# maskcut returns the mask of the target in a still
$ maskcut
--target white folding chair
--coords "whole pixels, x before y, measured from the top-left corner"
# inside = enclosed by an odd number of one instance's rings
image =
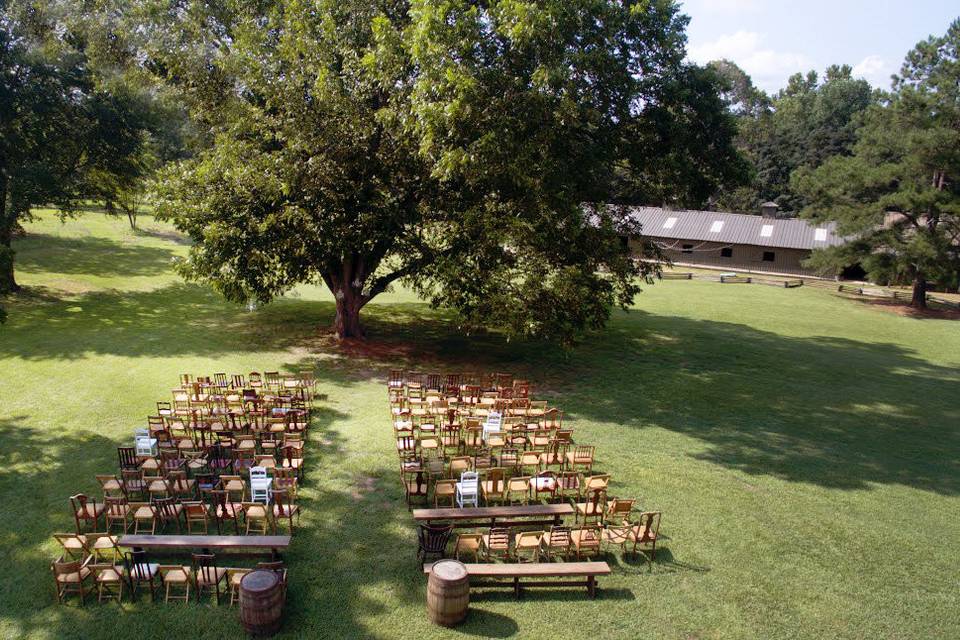
[[[494,433],[499,434],[502,430],[502,415],[497,412],[491,411],[487,416],[483,424],[483,437],[484,441],[487,441],[489,435]]]
[[[477,472],[473,471],[466,471],[461,474],[460,480],[456,485],[456,502],[458,507],[462,508],[466,506],[479,507],[479,476]]]
[[[262,502],[269,505],[272,479],[268,477],[266,467],[251,467],[249,472],[250,476],[251,502]]]
[[[150,437],[148,429],[138,428],[134,432],[134,441],[135,455],[140,456],[156,457],[158,454],[158,442],[156,438]]]

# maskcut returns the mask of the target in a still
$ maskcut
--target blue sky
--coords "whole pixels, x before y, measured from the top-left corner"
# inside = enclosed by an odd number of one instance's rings
[[[898,71],[905,55],[916,43],[932,34],[943,35],[952,20],[960,16],[960,2],[939,0],[808,0],[803,2],[766,0],[682,0],[682,11],[690,16],[688,54],[691,60],[702,63],[719,58],[731,59],[749,73],[757,86],[771,92],[783,87],[791,74],[814,69],[821,72],[832,63],[851,64],[857,76],[864,77],[877,87],[889,88],[889,76]]]

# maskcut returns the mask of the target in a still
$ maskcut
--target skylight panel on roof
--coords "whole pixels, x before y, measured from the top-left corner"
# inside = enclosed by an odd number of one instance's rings
[[[716,220],[711,224],[710,231],[713,233],[719,233],[722,229],[725,221],[720,220]]]
[[[763,224],[760,233],[760,237],[771,237],[774,229],[774,225],[768,224]]]
[[[815,241],[821,242],[825,242],[827,239],[827,229],[823,228],[816,228],[815,231]]]
[[[675,225],[677,221],[677,217],[670,217],[664,222],[663,227],[665,229],[672,229]]]

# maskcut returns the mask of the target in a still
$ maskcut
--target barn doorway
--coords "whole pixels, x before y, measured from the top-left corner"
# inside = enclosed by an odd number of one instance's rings
[[[866,279],[866,273],[859,262],[855,264],[847,266],[841,271],[840,278],[843,280],[851,280],[862,281]]]

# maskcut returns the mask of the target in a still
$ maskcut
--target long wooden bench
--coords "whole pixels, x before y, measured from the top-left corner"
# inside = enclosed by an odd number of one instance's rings
[[[611,570],[607,562],[594,562],[526,563],[509,564],[481,563],[465,564],[470,580],[470,588],[494,588],[513,587],[516,598],[520,597],[523,588],[549,587],[586,587],[590,598],[596,598],[597,577],[611,574]],[[422,568],[425,574],[430,574],[433,563],[425,563]],[[489,578],[489,580],[474,580],[474,578]],[[571,578],[583,578],[578,581]],[[561,578],[556,581],[550,578]]]
[[[572,505],[566,503],[552,504],[518,505],[508,506],[456,508],[414,509],[413,516],[416,521],[428,523],[438,521],[451,523],[455,528],[500,527],[515,527],[561,525],[563,517],[573,515],[575,511]]]
[[[232,536],[210,535],[123,535],[117,543],[121,547],[159,551],[180,552],[198,549],[222,552],[241,552],[255,556],[269,554],[275,557],[279,556],[278,551],[288,549],[292,537],[288,535],[266,536]]]
[[[720,283],[741,283],[748,284],[752,282],[752,278],[750,277],[734,275],[720,275]]]

